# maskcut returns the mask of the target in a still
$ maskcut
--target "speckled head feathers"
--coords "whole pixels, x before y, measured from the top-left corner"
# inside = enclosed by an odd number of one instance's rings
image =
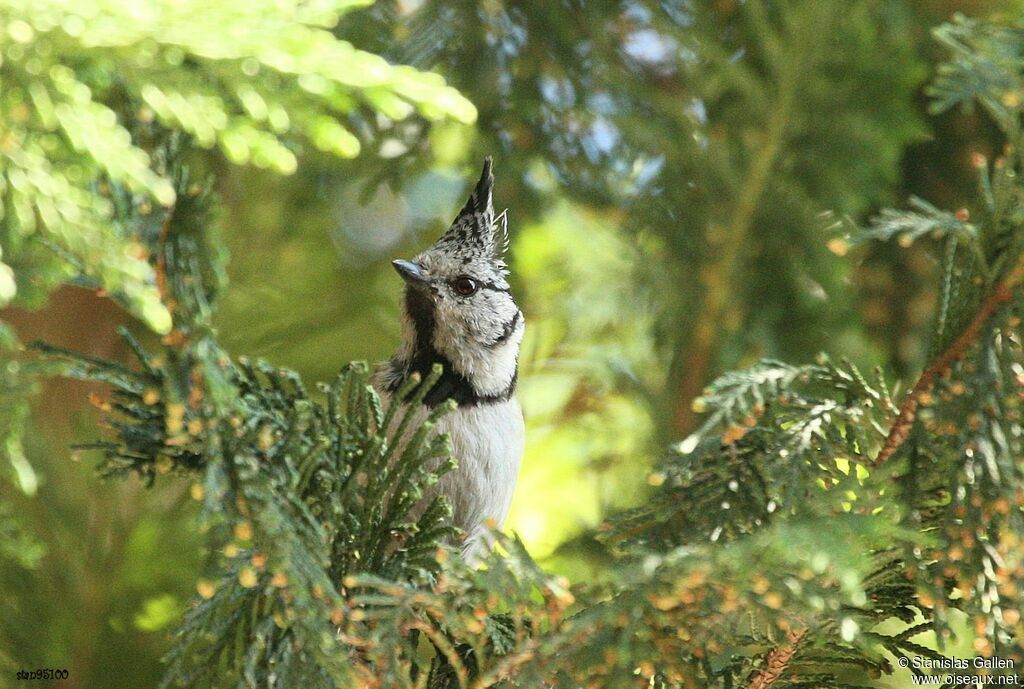
[[[428,250],[421,257],[431,253],[442,253],[449,258],[460,260],[465,267],[483,268],[485,263],[489,263],[491,269],[504,274],[505,266],[503,255],[508,245],[508,239],[505,212],[496,219],[493,206],[493,192],[494,178],[492,170],[492,160],[489,155],[484,161],[482,173],[467,201],[443,236]]]

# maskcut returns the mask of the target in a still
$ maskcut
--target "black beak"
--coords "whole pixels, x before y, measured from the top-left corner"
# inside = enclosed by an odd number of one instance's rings
[[[419,264],[405,260],[394,260],[392,264],[398,273],[408,285],[420,287],[426,287],[428,283],[428,276],[424,270]]]

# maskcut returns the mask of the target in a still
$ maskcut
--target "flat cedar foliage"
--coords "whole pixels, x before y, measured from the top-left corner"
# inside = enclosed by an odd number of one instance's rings
[[[371,138],[376,115],[473,120],[475,107],[437,77],[354,49],[329,32],[351,3],[211,3],[151,2],[133,24],[103,21],[130,3],[102,2],[83,20],[69,2],[0,0],[0,29],[23,50],[3,54],[0,300],[36,300],[68,278],[106,291],[163,337],[149,348],[124,331],[135,358],[129,367],[39,343],[2,377],[8,452],[17,447],[27,376],[67,376],[106,384],[110,395],[99,401],[109,432],[95,444],[103,476],[140,475],[147,483],[185,479],[201,506],[211,560],[167,655],[164,687],[384,687],[609,687],[834,688],[867,686],[908,658],[942,659],[953,624],[966,618],[977,654],[1023,661],[1024,499],[1024,353],[1018,329],[1024,307],[1024,162],[1021,127],[1024,102],[1024,27],[958,17],[934,31],[948,57],[927,88],[935,111],[975,107],[992,119],[1002,140],[998,158],[974,157],[977,193],[972,212],[943,210],[920,198],[858,227],[847,215],[865,210],[853,200],[828,220],[832,252],[842,254],[868,242],[933,242],[943,269],[931,346],[924,369],[899,386],[880,371],[861,371],[837,350],[803,365],[767,360],[724,374],[700,390],[720,341],[698,326],[686,344],[687,362],[671,358],[663,394],[686,403],[661,407],[666,438],[699,414],[695,432],[675,441],[650,476],[643,506],[609,515],[597,536],[608,552],[597,581],[577,586],[540,568],[518,539],[502,536],[479,568],[461,562],[443,498],[415,512],[424,488],[452,465],[447,440],[432,431],[439,409],[417,428],[380,404],[363,363],[348,364],[334,380],[308,387],[294,372],[225,352],[212,325],[228,257],[219,236],[209,167],[196,162],[196,148],[219,147],[230,162],[250,162],[287,172],[297,164],[292,148],[309,143],[346,157],[358,154],[360,142],[339,120]],[[727,131],[679,137],[664,174],[705,174],[720,184],[692,190],[695,227],[727,227],[714,259],[726,279],[740,267],[743,244],[759,222],[783,222],[757,206],[764,194],[777,194],[778,211],[800,217],[792,227],[808,232],[819,192],[843,176],[839,158],[786,161],[789,178],[771,171],[793,136],[835,145],[820,128],[843,107],[802,80],[813,64],[847,68],[829,49],[834,3],[751,2],[745,18],[761,41],[748,70],[728,70],[734,47],[701,39],[698,15],[691,43],[705,62],[690,75],[709,110],[692,116],[725,122]],[[870,148],[883,124],[865,117],[848,133],[846,155],[877,157],[879,169],[861,168],[864,189],[885,173],[900,147]],[[32,548],[0,502],[0,557],[32,566]],[[591,187],[578,190],[610,204],[627,188],[625,176],[600,179],[574,169]],[[699,322],[719,320],[727,309],[727,284],[706,284]],[[871,3],[850,3],[846,32],[870,26]],[[779,109],[740,111],[758,89],[770,91]],[[274,91],[264,89],[242,76],[272,70]],[[637,224],[657,225],[657,205],[637,210]],[[461,30],[454,4],[436,31]],[[812,38],[795,52],[774,49],[797,36]],[[493,117],[499,98],[480,99],[481,117]],[[741,114],[765,137],[738,133]],[[926,631],[938,634],[939,650],[921,642]],[[448,40],[421,49],[457,52]],[[400,395],[427,393],[413,380]],[[643,99],[627,87],[620,98]]]

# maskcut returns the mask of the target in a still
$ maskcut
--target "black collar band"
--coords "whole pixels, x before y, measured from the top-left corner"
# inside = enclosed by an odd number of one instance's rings
[[[392,382],[388,387],[388,392],[394,393],[411,374],[418,373],[424,381],[429,375],[434,364],[442,364],[442,373],[440,378],[424,397],[423,404],[432,408],[450,399],[455,401],[459,407],[469,407],[496,404],[507,401],[514,395],[517,385],[518,371],[514,372],[509,384],[500,392],[489,394],[480,394],[467,378],[455,370],[450,360],[434,351],[432,357],[428,352],[417,353],[410,362],[404,363],[398,360],[393,360],[389,363],[398,375],[391,377]],[[409,394],[415,395],[415,390]]]
[[[501,403],[510,399],[514,394],[517,384],[518,372],[516,368],[506,388],[496,393],[482,394],[477,391],[467,377],[457,371],[449,358],[437,351],[433,345],[434,325],[434,312],[432,300],[414,288],[407,288],[405,295],[406,310],[413,322],[415,338],[411,360],[393,358],[389,365],[395,375],[389,376],[391,383],[387,390],[394,393],[411,374],[418,373],[424,381],[430,374],[434,363],[441,364],[443,373],[438,381],[425,396],[424,403],[430,408],[452,399],[461,407],[467,407]],[[508,332],[509,337],[519,317],[518,312]]]

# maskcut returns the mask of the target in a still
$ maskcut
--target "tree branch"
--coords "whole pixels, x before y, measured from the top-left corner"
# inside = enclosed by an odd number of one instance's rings
[[[1011,300],[1014,289],[1024,281],[1024,255],[1014,267],[983,302],[978,312],[957,338],[929,365],[923,370],[917,381],[900,405],[899,413],[889,432],[883,445],[874,461],[876,466],[888,460],[902,445],[910,435],[921,398],[932,390],[936,379],[948,372],[955,362],[961,358],[999,307]]]
[[[763,667],[752,675],[747,684],[747,689],[768,689],[781,675],[785,671],[809,630],[805,628],[788,631],[787,638],[788,642],[772,649],[765,655]]]
[[[1012,299],[1014,290],[1024,281],[1024,255],[1014,267],[983,302],[976,315],[955,340],[928,366],[923,370],[916,383],[900,405],[899,412],[874,463],[878,465],[890,458],[902,445],[909,436],[921,398],[933,388],[936,379],[945,374],[977,338],[982,329],[1000,307]],[[805,628],[788,633],[788,643],[771,649],[765,656],[763,667],[752,675],[746,689],[767,689],[778,679],[788,666],[807,632]]]
[[[157,287],[161,300],[169,310],[173,310],[173,300],[170,296],[167,286],[166,244],[169,236],[171,223],[175,208],[173,204],[166,209],[161,223],[157,246],[155,272]]]

